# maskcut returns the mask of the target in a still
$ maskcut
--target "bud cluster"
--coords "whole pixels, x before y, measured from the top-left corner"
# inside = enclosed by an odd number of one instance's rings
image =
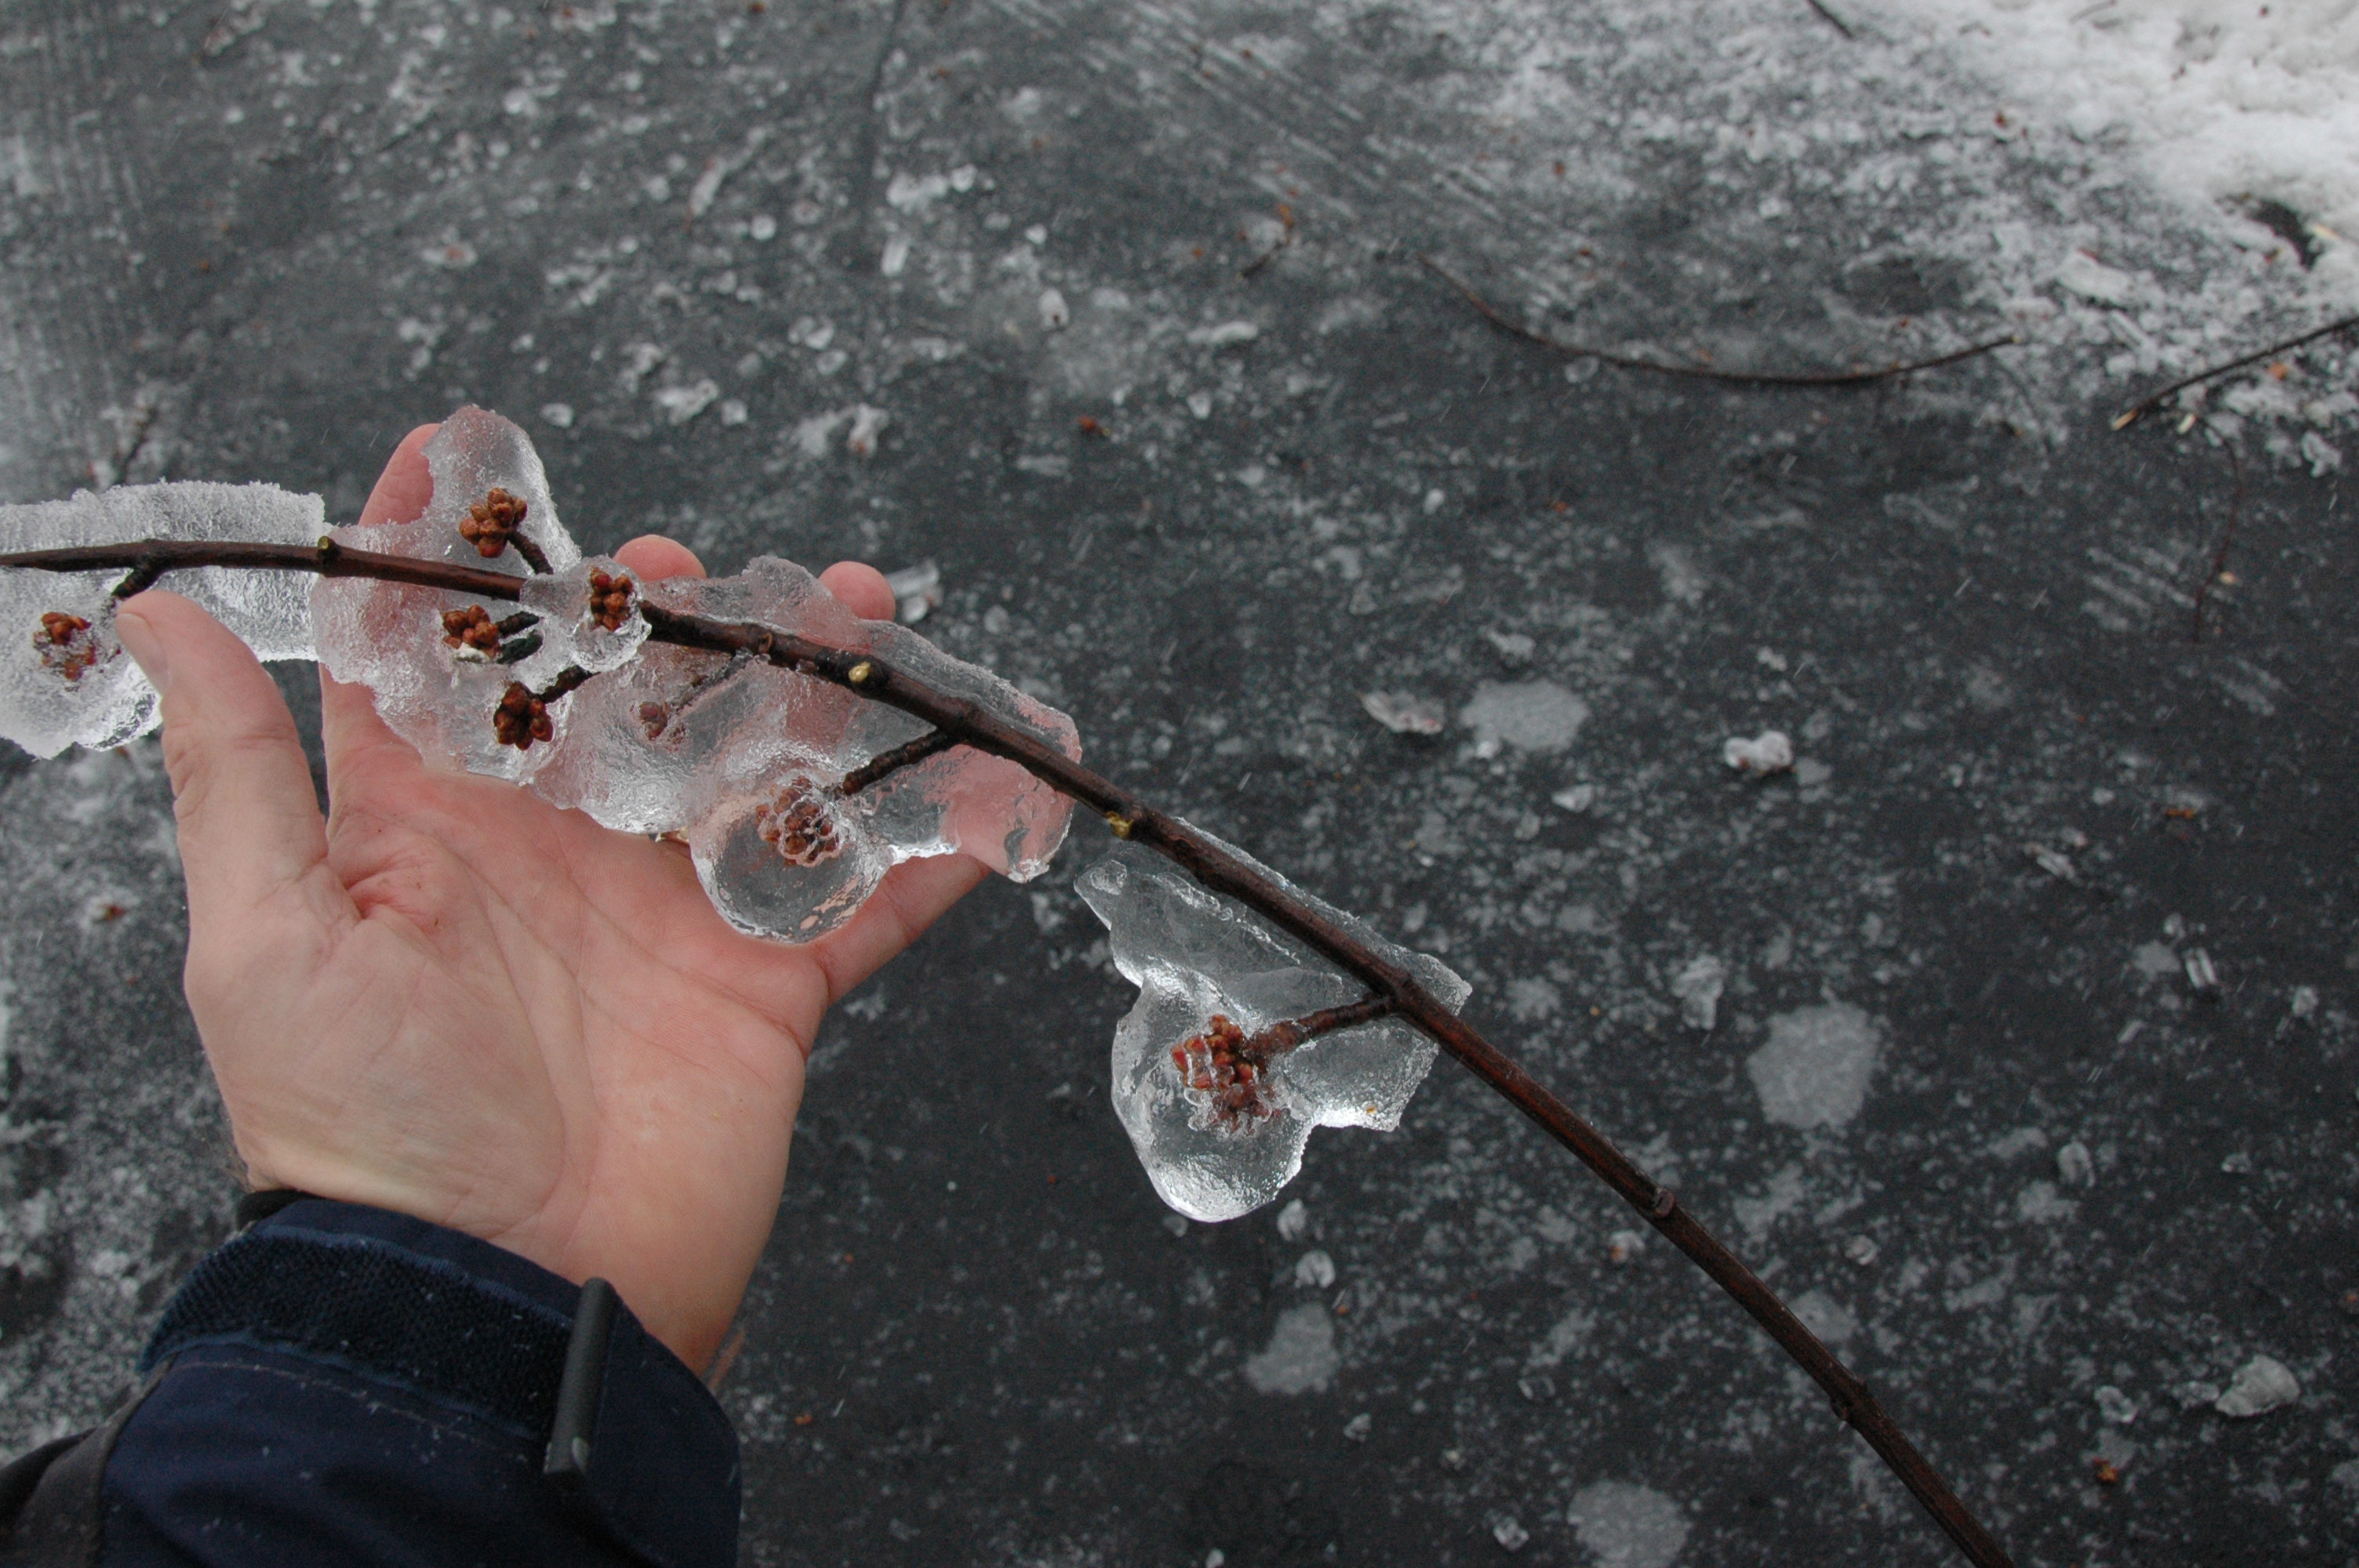
[[[1185,1087],[1210,1098],[1209,1112],[1214,1127],[1236,1131],[1277,1115],[1279,1108],[1269,1097],[1266,1072],[1268,1054],[1227,1016],[1215,1013],[1203,1033],[1190,1037],[1170,1051],[1174,1065]]]
[[[47,611],[40,616],[41,629],[33,634],[32,641],[44,667],[74,683],[99,660],[100,649],[88,619],[59,611]]]
[[[473,504],[457,527],[462,538],[474,546],[484,558],[495,558],[506,551],[526,517],[528,508],[527,501],[495,486],[490,490],[484,501]]]
[[[548,742],[553,739],[553,724],[548,713],[546,702],[521,683],[510,681],[493,714],[494,731],[498,743],[527,752],[535,741]]]
[[[799,775],[756,810],[756,829],[761,838],[775,847],[783,860],[793,865],[810,868],[835,856],[842,848],[832,811],[810,779]]]

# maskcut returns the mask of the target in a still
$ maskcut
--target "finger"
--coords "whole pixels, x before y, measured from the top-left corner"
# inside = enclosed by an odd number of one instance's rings
[[[134,596],[118,611],[116,625],[124,643],[162,694],[163,750],[171,782],[193,931],[245,920],[256,906],[324,861],[327,845],[309,769],[295,725],[277,686],[244,643],[191,601],[168,592],[151,591]]]
[[[414,521],[421,515],[432,495],[433,481],[421,449],[440,428],[439,423],[417,427],[399,443],[364,506],[358,524],[364,526]]]
[[[892,620],[895,616],[897,602],[883,573],[862,562],[840,562],[821,573],[819,581],[857,616],[869,620]]]
[[[390,746],[414,762],[416,752],[395,735],[376,714],[369,688],[336,682],[323,668],[321,675],[323,749],[328,762],[332,804],[336,796],[335,784],[361,753]],[[421,449],[440,428],[439,423],[415,427],[397,447],[364,505],[358,524],[369,526],[414,521],[422,514],[433,492],[432,474]]]
[[[646,580],[660,580],[679,577],[704,578],[707,574],[697,556],[686,546],[663,535],[651,535],[636,537],[614,551],[615,560]]]
[[[893,869],[847,925],[810,946],[810,953],[828,980],[830,1007],[918,938],[938,918],[991,873],[987,867],[965,854],[953,854],[907,861]]]

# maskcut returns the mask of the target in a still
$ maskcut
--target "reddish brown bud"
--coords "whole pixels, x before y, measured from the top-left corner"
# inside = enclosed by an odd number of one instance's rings
[[[491,716],[497,742],[527,751],[534,742],[553,740],[553,725],[543,700],[520,683],[510,682]]]
[[[756,829],[761,838],[776,847],[782,858],[793,865],[815,866],[841,852],[833,816],[810,779],[797,776],[756,812]]]
[[[480,557],[495,558],[506,550],[528,512],[528,503],[496,486],[490,491],[484,501],[472,506],[468,516],[458,524],[461,536],[477,547]]]
[[[497,627],[486,611],[478,605],[443,611],[440,618],[445,634],[443,640],[450,647],[469,649],[488,656],[496,656],[501,647],[502,638]]]
[[[32,642],[39,654],[43,666],[70,682],[75,682],[98,661],[99,648],[88,620],[60,611],[49,611],[40,615],[41,630],[33,634]]]
[[[589,576],[590,618],[607,632],[618,632],[632,611],[635,589],[633,579],[626,574],[611,575],[594,568]]]

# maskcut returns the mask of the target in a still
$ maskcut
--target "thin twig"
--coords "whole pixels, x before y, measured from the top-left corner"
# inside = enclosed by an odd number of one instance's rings
[[[1806,0],[1811,9],[1833,27],[1847,39],[1856,39],[1854,29],[1820,0]]]
[[[2193,600],[2190,643],[2200,644],[2202,635],[2204,609],[2212,589],[2222,578],[2238,528],[2245,500],[2245,474],[2238,449],[2232,442],[2224,444],[2234,479],[2229,518],[2206,575],[2198,586]]]
[[[2145,416],[2158,410],[2165,401],[2180,392],[2245,367],[2304,346],[2317,341],[2359,326],[2359,315],[2351,315],[2300,335],[2184,377],[2147,395],[2115,417],[2110,428],[2119,432]]]
[[[1245,1049],[1264,1060],[1283,1054],[1317,1037],[1388,1017],[1398,1010],[1397,999],[1387,995],[1373,995],[1354,1002],[1322,1010],[1299,1018],[1277,1022],[1257,1032],[1245,1041]]]
[[[837,795],[848,797],[878,783],[893,773],[923,762],[961,743],[956,736],[941,730],[931,730],[908,742],[879,753],[846,774],[836,787]]]
[[[652,642],[759,658],[909,713],[963,745],[1009,761],[1102,816],[1116,837],[1164,854],[1207,889],[1249,908],[1368,986],[1371,996],[1353,1009],[1382,1003],[1437,1043],[1587,1165],[1750,1314],[1827,1394],[1837,1415],[1863,1436],[1975,1568],[2012,1568],[2011,1560],[1873,1398],[1868,1389],[1752,1271],[1629,1157],[1417,981],[1409,970],[1186,822],[1158,810],[1069,756],[1044,736],[968,699],[940,690],[875,654],[837,648],[757,623],[725,622],[669,611],[641,602]],[[343,549],[324,539],[318,549],[188,541],[90,546],[0,556],[0,566],[81,571],[131,568],[147,558],[168,557],[175,567],[233,566],[374,577],[489,598],[516,599],[519,579],[443,564]]]
[[[1707,367],[1677,365],[1563,341],[1512,319],[1428,254],[1419,254],[1419,261],[1455,290],[1491,324],[1509,335],[1571,358],[1585,358],[1625,369],[1737,385],[1801,387],[1832,387],[1868,384],[1951,365],[2024,341],[2012,333],[1931,358],[1864,370],[1781,374],[1716,370]]]

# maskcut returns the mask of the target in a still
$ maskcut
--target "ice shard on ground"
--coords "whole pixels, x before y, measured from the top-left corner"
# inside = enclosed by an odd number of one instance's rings
[[[1077,890],[1108,928],[1115,966],[1141,989],[1137,1001],[1117,1027],[1113,1050],[1113,1098],[1158,1195],[1180,1213],[1206,1222],[1237,1217],[1266,1203],[1299,1171],[1310,1131],[1317,1126],[1394,1129],[1437,1053],[1432,1042],[1408,1023],[1392,1017],[1317,1036],[1269,1059],[1260,1091],[1262,1108],[1236,1115],[1220,1091],[1199,1087],[1207,1035],[1237,1031],[1249,1037],[1269,1026],[1359,1000],[1365,985],[1253,913],[1197,885],[1169,863],[1141,849],[1125,845],[1082,874]],[[1279,881],[1297,898],[1400,965],[1453,1011],[1463,1004],[1470,985],[1436,958],[1399,948],[1231,848],[1229,852]]]
[[[118,745],[156,727],[156,693],[114,637],[113,588],[125,574],[116,570],[92,573],[0,572],[0,735],[38,756],[53,756],[73,744],[97,749]],[[66,501],[0,507],[0,553],[162,538],[310,545],[325,531],[321,498],[286,492],[274,485],[179,481],[80,492]],[[314,652],[306,581],[285,573],[211,568],[174,573],[167,586],[200,603],[266,659],[310,658]]]

